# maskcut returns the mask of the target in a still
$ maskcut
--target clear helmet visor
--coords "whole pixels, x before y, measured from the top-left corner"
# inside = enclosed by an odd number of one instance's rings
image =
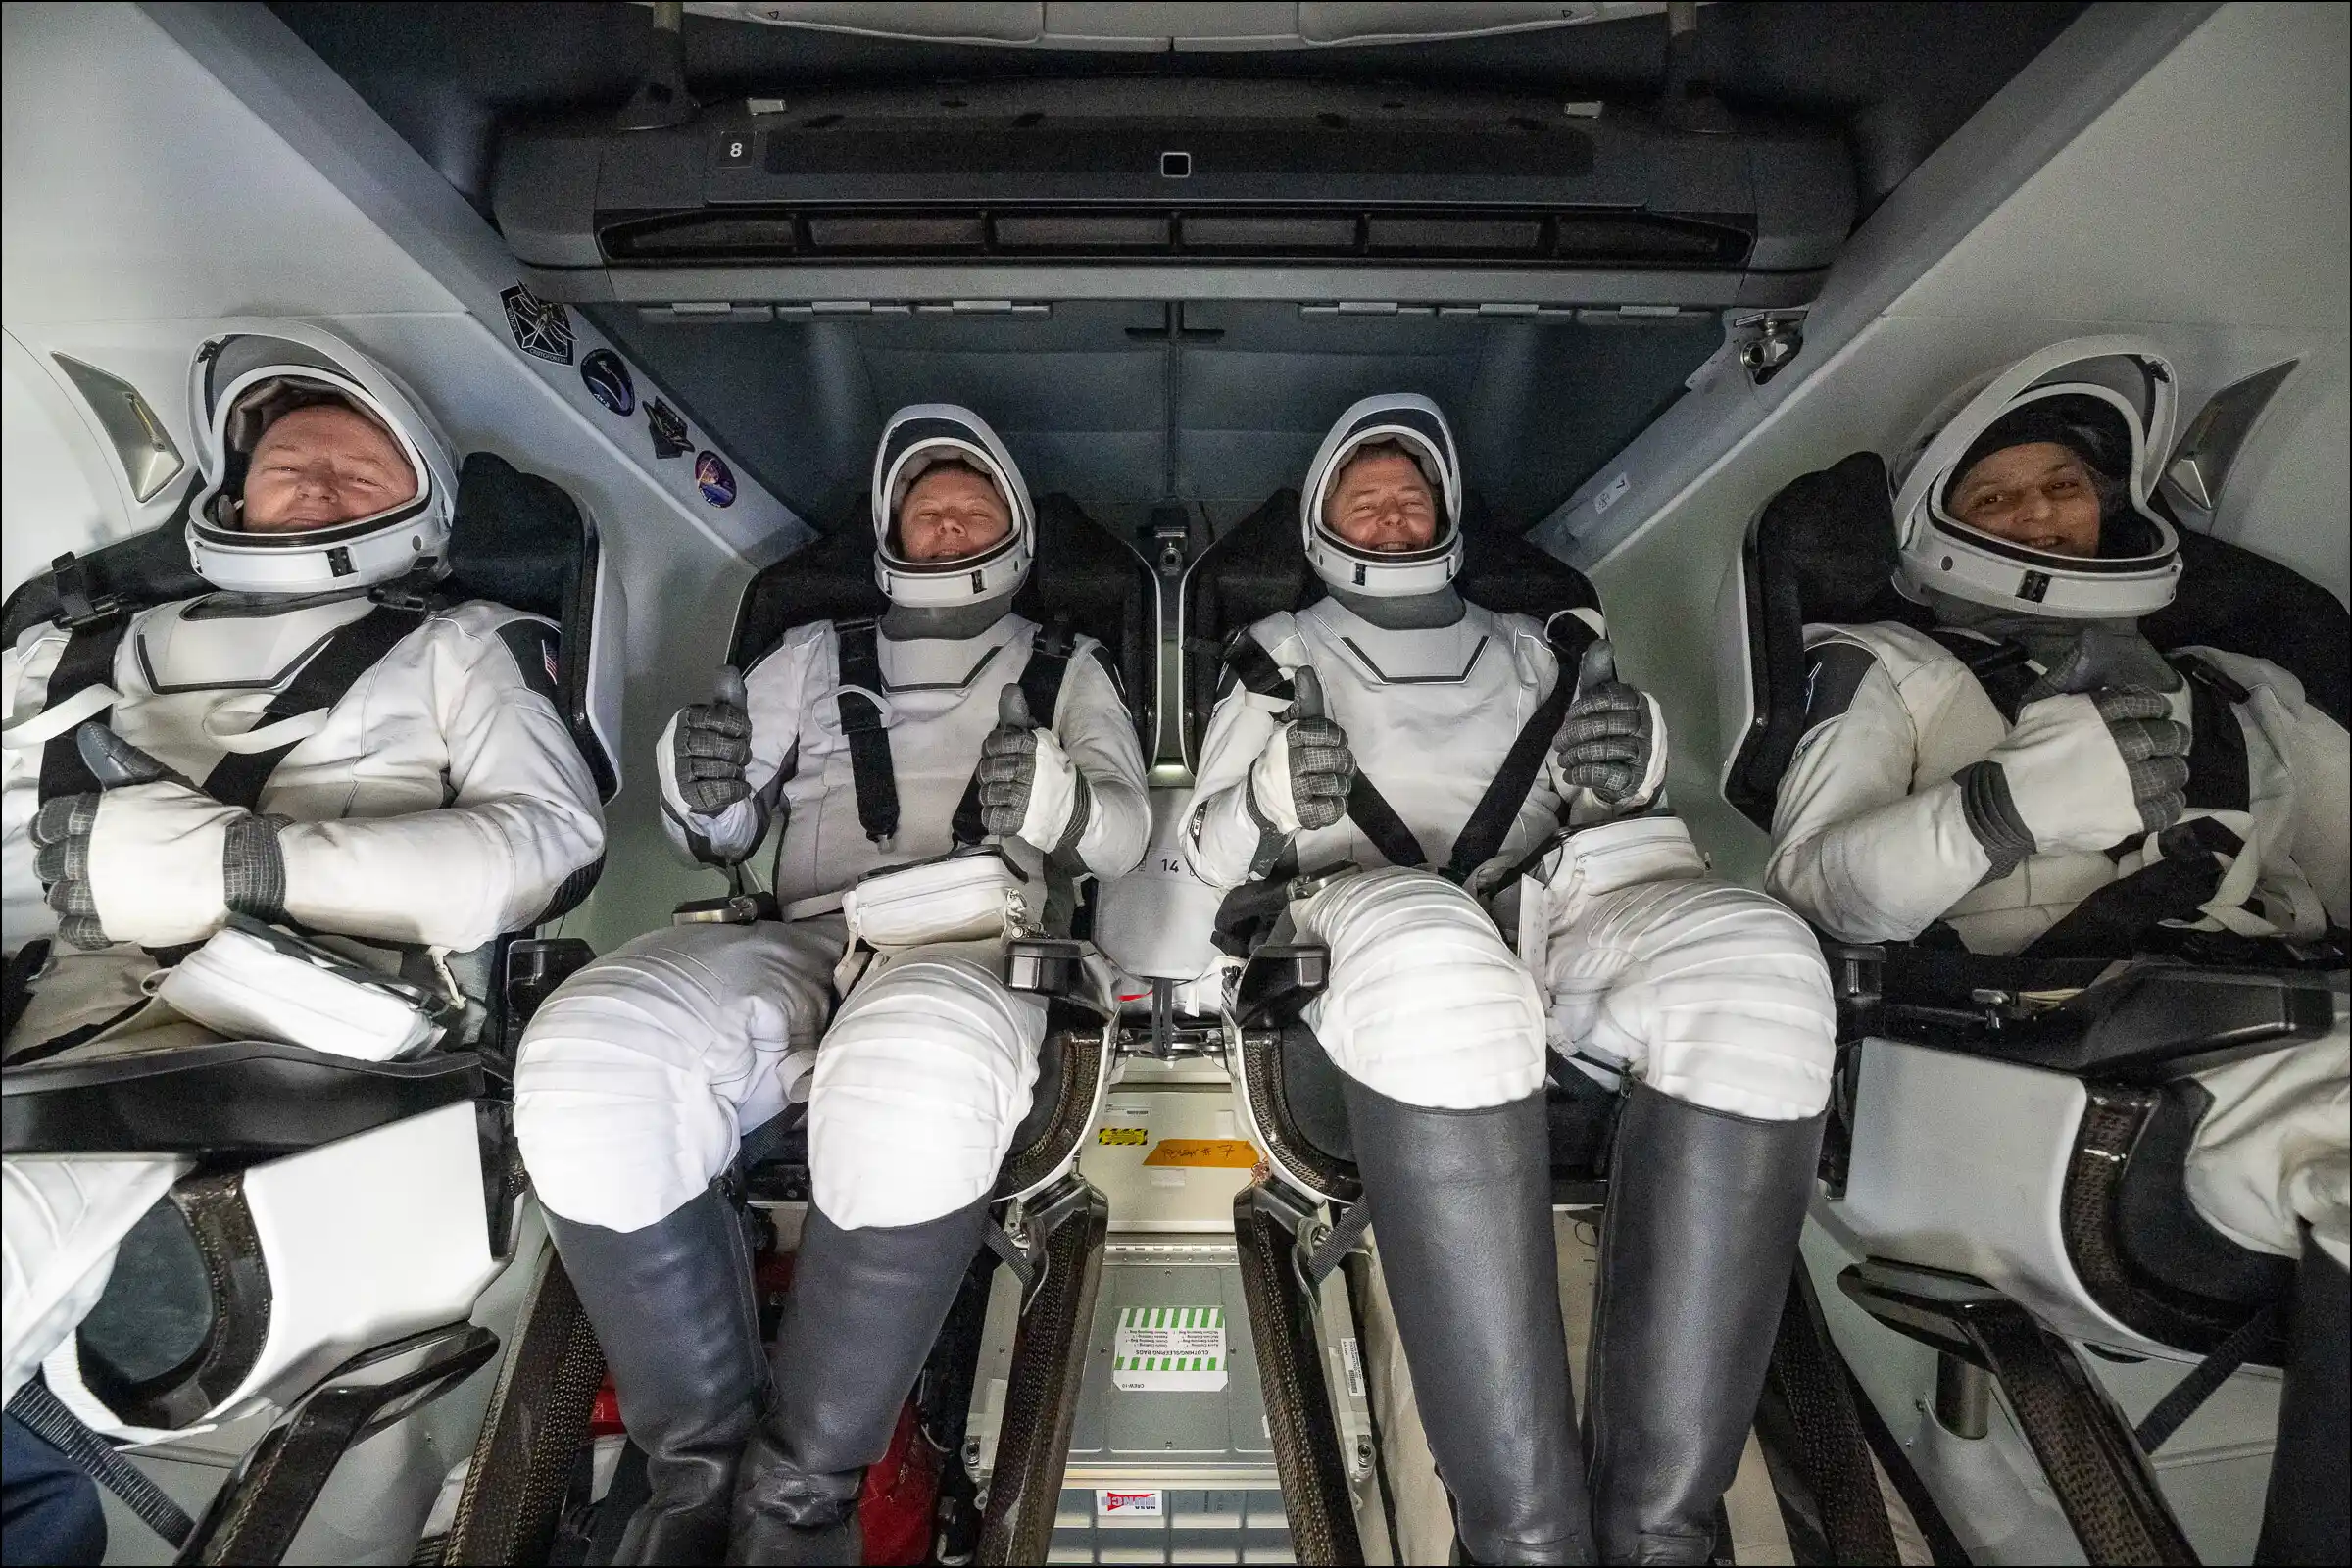
[[[1450,429],[1435,402],[1415,394],[1388,394],[1366,399],[1348,410],[1327,435],[1312,463],[1300,497],[1302,540],[1309,562],[1328,586],[1372,597],[1405,597],[1445,587],[1458,573],[1463,552],[1460,524],[1463,503],[1460,464]],[[1347,539],[1334,524],[1333,508],[1350,465],[1368,451],[1395,450],[1413,460],[1429,488],[1436,515],[1431,543],[1418,549],[1396,550],[1359,546]]]
[[[2174,381],[2170,366],[2150,346],[2133,339],[2092,339],[2055,346],[1961,391],[1930,420],[1899,463],[1896,504],[1904,587],[2023,612],[2065,618],[2128,618],[2169,604],[2180,571],[2177,532],[2150,503],[2158,458],[2173,426]],[[2001,495],[1971,481],[1985,461],[2020,446],[2057,446],[2076,459],[2091,492],[2066,499],[2064,475],[2053,475],[2029,505],[2096,505],[2096,549],[2082,554],[2079,529],[2063,548],[2034,529],[1999,528],[1990,519],[2004,515]]]
[[[457,486],[449,444],[405,387],[350,345],[304,323],[268,322],[230,328],[201,347],[191,368],[191,420],[197,439],[201,483],[190,503],[187,527],[192,563],[216,586],[243,591],[297,593],[368,586],[406,574],[426,559],[445,556]],[[244,527],[244,494],[249,463],[266,432],[292,412],[318,406],[347,408],[382,432],[397,449],[413,481],[406,494],[350,518],[300,529],[262,532]]]
[[[973,411],[953,405],[915,405],[894,414],[878,445],[871,493],[877,583],[894,603],[934,609],[975,602],[1014,591],[1026,578],[1035,549],[1036,518],[1031,495],[1016,463],[990,426]],[[906,554],[899,530],[900,512],[918,480],[943,465],[958,465],[987,478],[1009,514],[1005,536],[992,544],[949,561],[917,561]]]

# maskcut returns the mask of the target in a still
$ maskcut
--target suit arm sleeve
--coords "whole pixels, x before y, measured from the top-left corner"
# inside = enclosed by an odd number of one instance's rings
[[[1984,880],[1991,865],[1962,814],[1958,786],[1943,780],[1913,793],[1918,742],[1911,716],[1886,668],[1873,662],[1841,711],[1820,717],[1802,740],[1780,785],[1765,888],[1833,935],[1847,941],[1910,940]]]
[[[286,870],[285,912],[312,927],[354,936],[466,950],[538,919],[569,878],[597,864],[604,851],[604,822],[591,774],[550,700],[524,678],[517,659],[501,636],[443,623],[416,700],[429,705],[446,749],[446,807],[402,816],[286,824],[278,836]]]
[[[1126,874],[1141,861],[1151,831],[1146,766],[1135,727],[1111,678],[1089,646],[1082,646],[1073,660],[1054,713],[1054,731],[1070,762],[1085,779],[1093,806],[1074,849],[1087,869],[1105,879]]]
[[[1202,747],[1194,799],[1184,839],[1184,855],[1193,873],[1211,886],[1228,889],[1249,880],[1266,832],[1246,802],[1246,783],[1251,767],[1280,726],[1272,699],[1257,697],[1234,680],[1213,709]]]

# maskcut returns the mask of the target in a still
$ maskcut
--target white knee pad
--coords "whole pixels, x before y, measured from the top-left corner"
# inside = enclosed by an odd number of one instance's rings
[[[2241,1246],[2289,1257],[2301,1253],[2301,1225],[2339,1265],[2352,1255],[2352,1125],[2346,1114],[2352,1100],[2352,1042],[2340,1021],[2328,1036],[2195,1075],[2215,1100],[2192,1139],[2183,1175],[2187,1195],[2199,1214]]]
[[[1544,1008],[1535,979],[1508,948],[1486,911],[1461,888],[1431,872],[1390,869],[1346,877],[1293,910],[1300,937],[1330,949],[1329,984],[1306,1016],[1333,1061],[1348,1075],[1386,1097],[1424,1107],[1479,1109],[1524,1099],[1544,1083]]]
[[[918,948],[859,986],[841,1009],[818,1054],[810,1092],[808,1144],[812,1202],[841,1229],[906,1226],[935,1219],[971,1204],[990,1191],[1035,1090],[1046,1018],[1044,1006],[1007,989],[996,975],[967,957]]]
[[[1813,1116],[1826,1105],[1835,1056],[1835,1010],[1825,964],[1811,932],[1792,912],[1761,894],[1705,878],[1642,883],[1580,901],[1552,932],[1546,967],[1552,988],[1551,1035],[1561,1051],[1618,1064],[1651,1087],[1690,1103],[1759,1119],[1789,1120]]]
[[[741,1132],[780,1113],[808,1068],[830,1003],[830,968],[843,947],[840,927],[808,924],[693,925],[661,929],[638,938],[573,975],[534,1015],[519,1046],[515,1087],[515,1129],[539,1200],[565,1218],[626,1233],[651,1225],[705,1190],[734,1157]]]

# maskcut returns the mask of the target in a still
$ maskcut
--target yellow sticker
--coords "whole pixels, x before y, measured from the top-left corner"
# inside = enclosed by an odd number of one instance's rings
[[[1250,1141],[1235,1139],[1166,1139],[1160,1141],[1144,1162],[1146,1166],[1188,1166],[1249,1169],[1258,1163],[1259,1155]]]
[[[1140,1146],[1147,1142],[1147,1129],[1142,1127],[1127,1127],[1105,1126],[1099,1130],[1098,1143],[1104,1146]]]

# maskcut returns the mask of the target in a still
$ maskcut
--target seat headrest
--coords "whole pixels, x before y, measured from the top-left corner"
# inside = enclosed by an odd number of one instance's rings
[[[578,590],[591,529],[572,497],[553,481],[520,471],[494,454],[474,453],[462,466],[449,546],[451,574],[445,590],[464,598],[479,598],[563,623]]]

